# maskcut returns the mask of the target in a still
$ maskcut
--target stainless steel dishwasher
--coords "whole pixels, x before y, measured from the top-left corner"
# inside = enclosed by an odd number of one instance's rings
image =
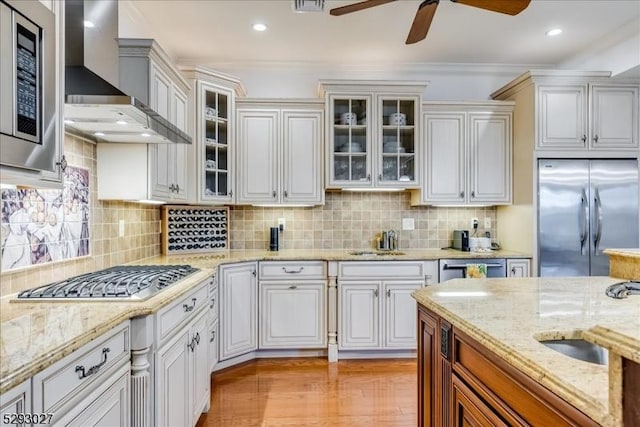
[[[506,277],[506,260],[502,258],[479,259],[441,259],[439,262],[439,281],[443,282],[447,280],[466,277],[466,268],[468,264],[487,264],[487,277]]]

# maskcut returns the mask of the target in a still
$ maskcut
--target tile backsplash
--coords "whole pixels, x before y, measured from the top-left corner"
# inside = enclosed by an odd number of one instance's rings
[[[496,237],[496,207],[472,208],[419,207],[410,207],[410,194],[406,192],[379,193],[375,192],[326,192],[325,205],[306,208],[281,208],[242,206],[231,206],[230,211],[230,235],[231,249],[269,249],[269,228],[277,225],[279,218],[285,218],[285,231],[280,234],[280,249],[358,249],[373,248],[376,235],[383,230],[393,229],[399,232],[399,249],[422,248],[442,248],[450,245],[451,233],[453,229],[471,229],[471,218],[479,218],[478,234],[484,236],[484,218],[491,218],[491,236]],[[414,218],[415,230],[402,230],[402,218]]]
[[[66,134],[65,143],[65,154],[69,164],[86,170],[89,174],[89,217],[90,255],[70,260],[38,264],[20,269],[0,272],[0,296],[6,295],[78,274],[93,271],[155,255],[160,253],[160,211],[157,206],[140,204],[97,200],[96,169],[96,145]],[[120,220],[125,220],[125,237],[118,237],[118,224]]]

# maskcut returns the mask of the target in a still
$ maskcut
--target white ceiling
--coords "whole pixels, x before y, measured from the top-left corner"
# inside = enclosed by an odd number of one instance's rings
[[[640,0],[533,0],[527,9],[515,17],[441,0],[427,39],[412,45],[403,44],[420,0],[402,0],[340,17],[329,16],[328,9],[356,2],[328,0],[322,13],[293,13],[291,0],[136,0],[131,3],[145,21],[141,23],[169,54],[179,62],[206,65],[226,63],[307,62],[351,64],[436,63],[532,64],[554,66],[602,41],[615,40],[618,34],[640,31]],[[554,38],[544,36],[544,31],[554,27],[561,27],[565,33]],[[270,28],[264,33],[253,32],[251,25],[256,22],[266,23]]]

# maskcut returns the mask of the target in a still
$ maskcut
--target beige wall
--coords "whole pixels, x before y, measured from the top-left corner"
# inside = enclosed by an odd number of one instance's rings
[[[326,205],[310,208],[274,208],[243,206],[230,207],[230,236],[232,249],[268,249],[269,241],[269,228],[277,225],[277,218],[286,218],[286,229],[281,237],[280,249],[357,249],[372,248],[375,236],[383,230],[393,229],[400,232],[399,248],[439,248],[449,246],[451,231],[455,229],[470,229],[471,218],[475,217],[479,218],[480,224],[478,232],[484,237],[484,217],[490,217],[492,223],[491,232],[494,237],[496,228],[496,207],[480,208],[456,208],[410,207],[410,193],[326,192]],[[401,232],[402,218],[414,218],[415,230]]]
[[[71,276],[137,260],[160,253],[160,241],[159,228],[160,212],[157,206],[118,202],[103,202],[97,200],[96,169],[96,149],[95,145],[67,135],[65,139],[65,154],[69,164],[90,170],[90,210],[89,214],[90,228],[90,256],[66,261],[52,262],[38,266],[32,266],[18,270],[0,273],[0,295],[2,296]],[[118,223],[121,219],[125,221],[125,237],[118,238]]]

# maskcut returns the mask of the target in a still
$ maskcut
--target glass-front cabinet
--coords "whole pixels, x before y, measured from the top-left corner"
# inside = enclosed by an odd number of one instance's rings
[[[329,137],[327,153],[327,188],[418,188],[420,184],[419,151],[421,94],[426,87],[426,83],[414,82],[372,81],[320,81],[320,93],[325,95],[327,112],[327,133]]]
[[[203,199],[232,197],[230,177],[231,154],[229,148],[229,95],[219,91],[215,91],[203,85],[202,94],[202,109],[204,129],[204,143],[202,147],[203,195]]]
[[[371,129],[367,118],[371,116],[371,96],[345,97],[340,96],[331,98],[330,107],[331,111],[329,117],[332,122],[330,136],[331,155],[330,168],[330,179],[331,185],[343,187],[352,185],[359,186],[371,186]]]

